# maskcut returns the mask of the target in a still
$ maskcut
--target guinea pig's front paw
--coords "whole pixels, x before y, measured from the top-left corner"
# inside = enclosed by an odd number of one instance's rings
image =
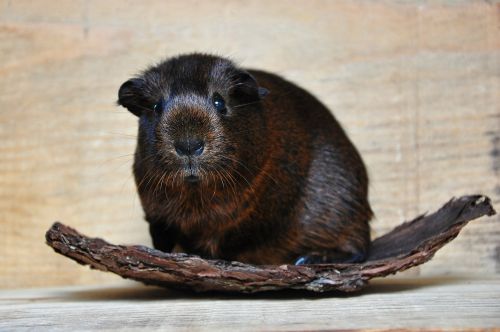
[[[294,265],[318,264],[347,263],[358,263],[363,261],[366,259],[366,255],[362,253],[351,253],[351,254],[335,252],[326,252],[322,253],[318,253],[307,255],[300,256],[295,262]]]
[[[323,256],[315,255],[303,255],[305,256],[301,256],[295,261],[294,265],[298,265],[315,264],[319,264],[324,263],[323,260]]]

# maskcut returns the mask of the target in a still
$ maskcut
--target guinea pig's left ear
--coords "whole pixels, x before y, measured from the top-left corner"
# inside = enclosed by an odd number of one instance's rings
[[[266,88],[260,87],[255,79],[252,75],[245,71],[242,71],[233,76],[233,84],[229,91],[230,97],[235,99],[241,103],[248,103],[252,102],[257,101],[265,97],[269,92]]]
[[[117,103],[122,106],[128,109],[132,113],[137,116],[141,116],[144,109],[145,109],[143,98],[142,92],[144,84],[144,80],[140,78],[134,78],[129,80],[122,84],[119,90],[118,95],[118,99]]]

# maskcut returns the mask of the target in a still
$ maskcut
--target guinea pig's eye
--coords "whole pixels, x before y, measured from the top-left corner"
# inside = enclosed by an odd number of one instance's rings
[[[162,98],[153,106],[153,111],[154,109],[155,113],[160,114],[162,112],[163,112],[165,106],[164,99]]]
[[[223,114],[227,113],[226,112],[226,107],[225,102],[223,98],[220,94],[216,93],[213,94],[212,100],[213,104],[217,111]]]

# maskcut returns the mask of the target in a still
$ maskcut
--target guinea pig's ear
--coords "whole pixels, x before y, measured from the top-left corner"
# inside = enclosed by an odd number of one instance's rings
[[[118,95],[118,99],[117,103],[122,106],[128,109],[132,113],[137,116],[141,116],[146,105],[142,105],[142,92],[144,84],[144,80],[140,78],[134,78],[129,80],[122,84],[119,90]]]
[[[257,101],[265,97],[269,92],[268,90],[262,87],[259,87],[257,82],[252,75],[245,71],[241,71],[234,75],[233,80],[233,84],[229,91],[229,95],[240,103],[249,103]]]

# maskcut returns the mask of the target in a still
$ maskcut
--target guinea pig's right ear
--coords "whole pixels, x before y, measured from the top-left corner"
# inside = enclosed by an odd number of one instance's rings
[[[132,113],[137,116],[141,116],[145,107],[144,105],[141,105],[142,93],[144,84],[144,80],[140,78],[134,78],[129,80],[122,84],[119,90],[118,95],[118,99],[117,103],[122,106],[128,109]]]
[[[233,76],[233,85],[229,91],[230,96],[238,100],[239,102],[248,103],[254,102],[264,98],[269,92],[266,88],[259,86],[255,78],[249,73],[245,71],[240,71]]]

